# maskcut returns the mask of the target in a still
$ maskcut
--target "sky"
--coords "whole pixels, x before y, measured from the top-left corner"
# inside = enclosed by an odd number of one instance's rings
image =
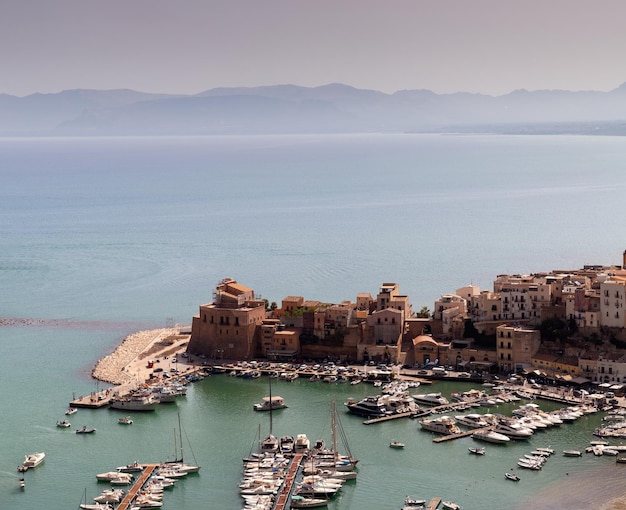
[[[334,83],[389,93],[410,89],[428,89],[438,93],[467,92],[501,96],[517,89],[537,90],[548,89],[609,91],[626,82],[626,0],[88,0],[0,0],[0,93],[23,96],[35,93],[53,93],[68,89],[131,89],[144,92],[194,94],[217,87],[289,84],[311,87]]]

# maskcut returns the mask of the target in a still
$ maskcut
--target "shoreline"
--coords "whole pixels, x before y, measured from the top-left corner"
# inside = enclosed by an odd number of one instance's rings
[[[90,375],[97,380],[115,385],[122,385],[145,380],[152,369],[147,369],[143,360],[149,356],[156,358],[161,357],[165,358],[187,344],[190,335],[181,335],[179,328],[161,328],[157,329],[138,331],[125,337],[121,344],[116,347],[113,352],[98,360]]]

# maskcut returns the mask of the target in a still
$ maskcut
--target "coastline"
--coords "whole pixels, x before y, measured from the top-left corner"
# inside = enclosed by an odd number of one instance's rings
[[[190,335],[181,335],[179,328],[163,328],[157,329],[140,331],[128,335],[113,352],[98,361],[92,371],[92,378],[115,385],[130,384],[137,380],[142,381],[147,378],[152,369],[147,369],[143,360],[150,356],[156,358],[161,357],[165,358],[177,351],[187,343]]]

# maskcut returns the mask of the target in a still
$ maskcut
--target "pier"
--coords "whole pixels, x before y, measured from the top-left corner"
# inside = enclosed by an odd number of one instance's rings
[[[303,460],[304,456],[303,454],[295,454],[289,466],[288,471],[275,504],[272,510],[283,510],[287,508],[287,503],[291,495],[296,476]]]
[[[485,428],[480,428],[468,430],[457,434],[442,435],[434,438],[432,442],[438,443],[442,442],[456,439],[470,436],[476,432],[485,432],[493,430],[494,427],[483,427]]]
[[[138,493],[152,474],[155,469],[158,465],[156,464],[145,464],[141,466],[145,467],[144,468],[141,474],[135,481],[120,503],[116,508],[116,510],[127,510],[131,505]]]
[[[436,510],[439,506],[441,502],[441,498],[437,497],[433,498],[432,498],[430,502],[426,505],[425,510]]]

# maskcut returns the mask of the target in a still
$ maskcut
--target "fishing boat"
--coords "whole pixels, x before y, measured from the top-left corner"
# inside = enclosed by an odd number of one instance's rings
[[[133,420],[129,417],[122,417],[118,419],[118,423],[120,424],[129,425],[133,423]]]
[[[512,481],[520,481],[520,477],[514,474],[507,472],[505,474],[505,478]]]

